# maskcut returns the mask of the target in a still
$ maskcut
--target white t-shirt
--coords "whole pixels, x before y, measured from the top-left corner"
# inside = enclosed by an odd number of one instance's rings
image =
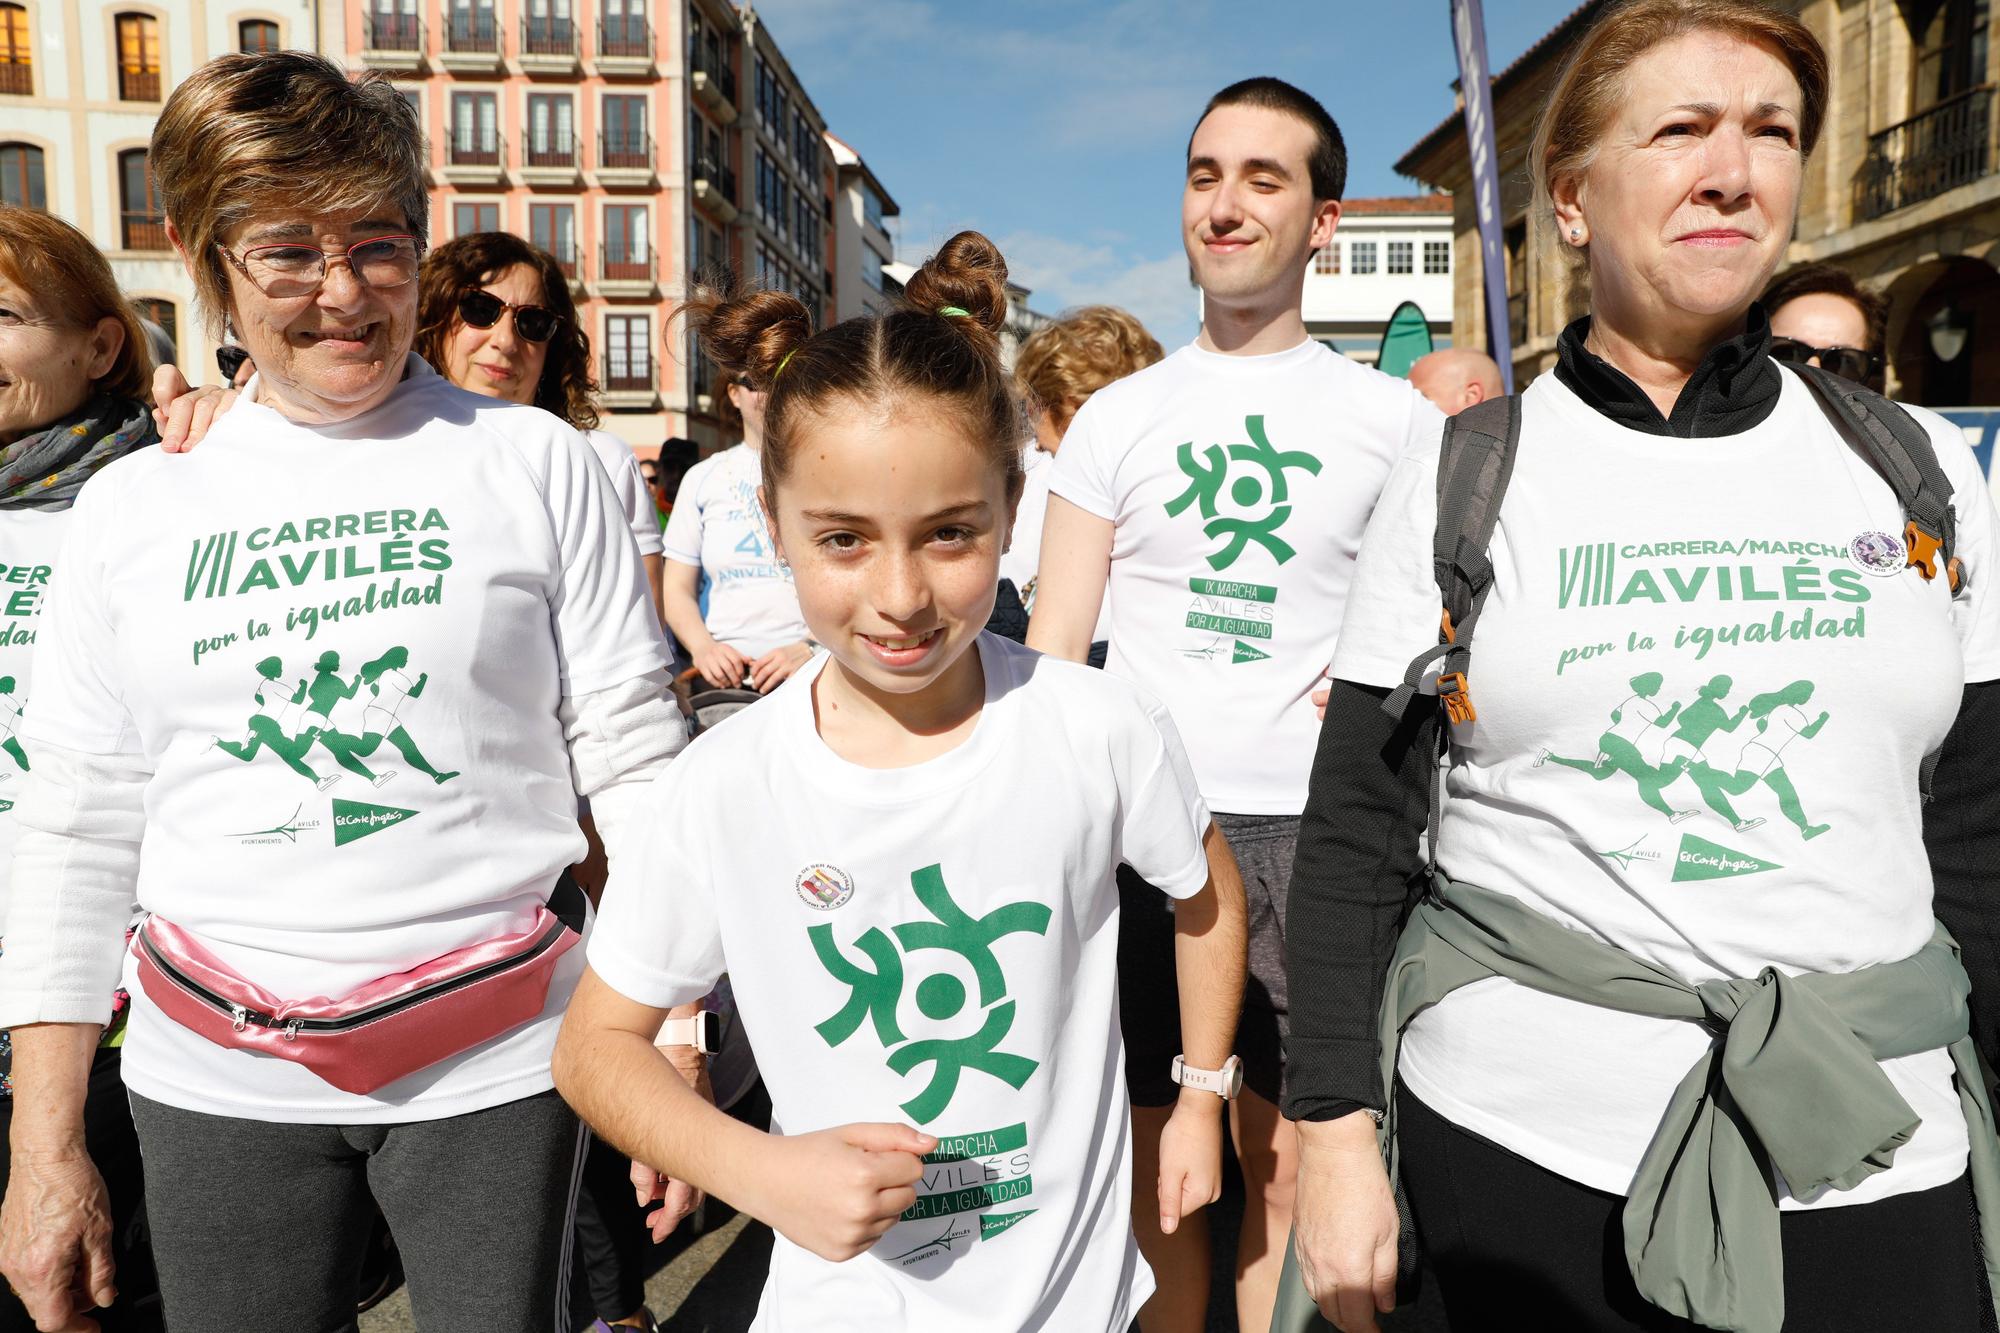
[[[595,429],[583,432],[584,438],[609,479],[620,511],[628,523],[641,556],[662,554],[661,531],[657,513],[646,487],[637,457],[630,446],[609,432]]]
[[[1001,563],[1001,576],[1014,580],[1027,611],[1033,615],[1043,532],[1051,481],[1055,471],[1053,456],[1032,445],[1024,453],[1025,479],[1012,542]],[[1092,643],[1108,640],[1110,625],[1110,599],[1107,593],[1101,601]]]
[[[756,1329],[1124,1330],[1153,1285],[1131,1235],[1129,1123],[1116,1004],[1117,866],[1122,860],[1174,897],[1197,893],[1208,875],[1201,839],[1209,820],[1168,714],[1126,683],[985,634],[979,640],[987,702],[971,736],[947,754],[907,769],[867,769],[840,759],[817,734],[812,697],[824,653],[761,703],[694,743],[656,783],[649,841],[613,871],[589,961],[613,988],[646,1005],[666,1007],[705,996],[725,969],[773,1102],[773,1130],[794,1135],[855,1122],[906,1122],[939,1137],[911,1212],[866,1254],[838,1265],[777,1239]]]
[[[137,894],[141,906],[195,933],[230,969],[281,997],[336,996],[467,945],[524,928],[562,870],[584,854],[559,700],[623,684],[666,665],[642,573],[608,482],[579,434],[549,414],[455,389],[415,356],[386,404],[341,425],[307,429],[246,398],[187,456],[144,450],[106,467],[76,502],[39,634],[30,740],[91,755],[134,755],[152,768]],[[214,1045],[140,1003],[125,1038],[124,1077],[134,1092],[183,1109],[270,1121],[335,1123],[431,1119],[496,1105],[548,1089],[555,1028],[582,966],[579,948],[559,964],[543,1017],[366,1096],[342,1092],[295,1063]]]
[[[687,471],[663,534],[665,558],[701,569],[709,583],[704,624],[714,638],[753,658],[779,647],[809,639],[790,571],[780,563],[756,495],[762,480],[759,454],[743,443],[704,459]]]
[[[1332,658],[1360,537],[1393,465],[1410,445],[1436,438],[1443,416],[1410,386],[1308,341],[1286,352],[1261,356],[1226,356],[1192,345],[1092,395],[1071,423],[1056,461],[1051,492],[1116,525],[1108,587],[1111,612],[1107,669],[1135,681],[1165,702],[1181,728],[1209,805],[1236,814],[1292,815],[1303,810],[1319,724],[1310,696]]]
[[[13,811],[29,761],[21,735],[31,686],[33,650],[40,622],[41,605],[72,510],[0,509],[0,923],[5,921],[9,878],[8,869],[18,828]]]
[[[1001,557],[1000,577],[1013,581],[1026,609],[1032,613],[1043,526],[1053,461],[1050,455],[1031,443],[1022,450],[1024,481],[1009,548]]]
[[[1593,410],[1549,373],[1526,391],[1521,446],[1491,548],[1496,578],[1477,627],[1467,685],[1478,715],[1468,747],[1456,752],[1441,824],[1440,865],[1454,878],[1518,898],[1551,917],[1695,982],[1761,972],[1842,972],[1910,956],[1932,936],[1932,887],[1915,774],[1955,720],[1964,682],[2000,678],[1994,507],[1971,454],[1955,430],[1918,408],[1954,488],[1965,592],[1902,569],[1901,511],[1888,487],[1839,436],[1801,381],[1787,371],[1775,411],[1755,429],[1726,438],[1664,438],[1624,428]],[[1409,1025],[1399,1068],[1411,1091],[1453,1121],[1591,1188],[1623,1194],[1677,1084],[1712,1039],[1698,1024],[1613,1012],[1493,979],[1460,989]],[[1399,684],[1413,656],[1436,641],[1439,595],[1431,570],[1437,449],[1401,463],[1367,535],[1334,668],[1338,678],[1379,686]],[[1944,1051],[1885,1061],[1885,1071],[1924,1122],[1890,1169],[1816,1203],[1849,1204],[1948,1183],[1964,1170],[1967,1138]]]

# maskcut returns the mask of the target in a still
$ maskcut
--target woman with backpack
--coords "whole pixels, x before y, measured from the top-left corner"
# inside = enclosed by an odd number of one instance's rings
[[[1636,0],[1597,22],[1553,88],[1529,159],[1544,217],[1588,275],[1593,309],[1561,334],[1558,365],[1521,394],[1454,418],[1441,445],[1404,458],[1370,521],[1342,634],[1294,873],[1287,945],[1294,1004],[1287,1115],[1302,1122],[1296,1265],[1279,1325],[1303,1328],[1312,1305],[1350,1333],[1393,1305],[1402,1239],[1388,1153],[1454,1324],[1481,1327],[1503,1308],[1561,1329],[1979,1329],[1990,1314],[2000,1155],[1974,1044],[1992,1052],[1990,1015],[1966,1016],[2000,989],[1984,902],[2000,801],[1988,758],[2000,736],[2000,603],[1993,600],[1995,513],[1978,466],[1953,427],[1827,376],[1774,363],[1758,294],[1783,258],[1826,107],[1826,54],[1798,19],[1744,0]],[[1637,691],[1656,704],[1734,690],[1765,723],[1710,717],[1700,729],[1730,774],[1738,817],[1683,798],[1689,817],[1665,821],[1620,782],[1582,782],[1543,755],[1611,755],[1602,719]],[[1450,740],[1441,809],[1433,806],[1441,728]],[[1690,764],[1689,748],[1662,744],[1647,764]],[[1472,487],[1460,460],[1496,464]]]

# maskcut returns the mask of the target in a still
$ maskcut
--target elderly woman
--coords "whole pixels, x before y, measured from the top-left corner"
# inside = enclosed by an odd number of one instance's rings
[[[102,255],[75,227],[43,212],[0,205],[0,507],[0,567],[9,583],[0,606],[0,728],[0,918],[10,892],[6,866],[17,837],[20,794],[35,761],[21,735],[32,684],[32,655],[41,603],[79,491],[102,467],[154,439],[151,419],[141,401],[148,367],[147,339]],[[72,1089],[82,1113],[60,1145],[61,1159],[76,1171],[92,1160],[108,1188],[108,1213],[99,1213],[121,1265],[133,1269],[114,1302],[103,1289],[94,1293],[110,1329],[159,1327],[158,1309],[138,1310],[148,1287],[138,1270],[145,1267],[139,1151],[119,1070],[126,998],[107,985],[96,1001],[101,1013],[98,1027],[78,1033],[82,1079]],[[14,1121],[10,1036],[0,1031],[0,1131]],[[17,1298],[0,1294],[0,1329],[33,1327]],[[0,1166],[0,1191],[10,1182]]]
[[[15,1029],[18,1110],[1,1266],[45,1327],[69,1326],[77,1288],[110,1286],[91,1173],[65,1156],[94,1036],[121,965],[138,1003],[125,1040],[125,1075],[155,1197],[150,1214],[168,1320],[186,1328],[348,1328],[369,1196],[384,1210],[406,1259],[416,1317],[423,1327],[567,1331],[561,1280],[580,1130],[549,1079],[555,1026],[580,969],[579,907],[561,874],[581,853],[575,800],[587,794],[615,861],[633,794],[685,738],[665,695],[664,656],[637,557],[602,472],[578,433],[549,414],[457,390],[412,353],[427,207],[423,139],[412,110],[388,83],[301,53],[220,57],[178,87],[158,120],[151,151],[173,239],[214,323],[229,319],[258,370],[252,390],[190,458],[147,452],[106,472],[79,504],[39,635],[38,699],[25,727],[37,769],[26,781],[0,1020]],[[121,938],[126,903],[150,913],[128,954]]]
[[[1558,365],[1513,402],[1520,438],[1487,552],[1493,568],[1476,628],[1446,619],[1451,675],[1430,685],[1412,660],[1440,652],[1438,447],[1405,457],[1373,515],[1350,599],[1296,864],[1287,944],[1295,993],[1287,1113],[1303,1123],[1295,1250],[1306,1293],[1345,1331],[1369,1329],[1393,1300],[1400,1226],[1376,1132],[1385,1115],[1411,1214],[1454,1324],[1484,1326],[1502,1309],[1560,1329],[1977,1330],[1990,1312],[1997,1145],[1963,999],[1989,1002],[2000,664],[1994,508],[1969,450],[1945,422],[1774,363],[1757,297],[1785,252],[1826,105],[1827,59],[1799,20],[1745,0],[1641,0],[1611,9],[1579,44],[1548,101],[1529,161],[1558,242],[1588,268],[1592,311],[1561,334]],[[1955,571],[1834,417],[1844,402],[1908,433],[1907,456],[1940,466],[1956,512]],[[1441,711],[1453,721],[1432,875],[1421,852]],[[1411,675],[1443,698],[1392,694]],[[1964,968],[1935,913],[1966,943]]]

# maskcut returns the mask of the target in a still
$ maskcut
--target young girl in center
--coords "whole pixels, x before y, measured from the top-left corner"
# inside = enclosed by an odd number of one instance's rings
[[[700,336],[746,347],[769,396],[761,498],[819,653],[768,699],[692,745],[655,786],[651,839],[615,867],[554,1061],[561,1092],[610,1141],[668,1176],[693,1183],[769,1224],[778,1232],[755,1329],[895,1328],[1125,1330],[1154,1285],[1131,1235],[1129,1126],[1114,975],[1120,862],[1175,897],[1183,1031],[1180,1101],[1162,1135],[1157,1195],[1165,1228],[1218,1197],[1222,1114],[1236,1079],[1231,1051],[1245,964],[1243,890],[1164,708],[1125,682],[984,634],[1021,487],[1019,410],[999,358],[1006,265],[984,236],[958,234],[907,285],[909,308],[813,333],[803,304],[768,291],[693,312]],[[769,1135],[732,1120],[701,1100],[653,1046],[668,1008],[701,999],[727,971],[774,1105]]]

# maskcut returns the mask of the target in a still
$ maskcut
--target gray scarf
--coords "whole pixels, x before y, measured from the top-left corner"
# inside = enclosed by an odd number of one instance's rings
[[[158,439],[150,412],[137,400],[99,393],[72,415],[0,448],[0,508],[67,509],[85,482],[106,464]]]

